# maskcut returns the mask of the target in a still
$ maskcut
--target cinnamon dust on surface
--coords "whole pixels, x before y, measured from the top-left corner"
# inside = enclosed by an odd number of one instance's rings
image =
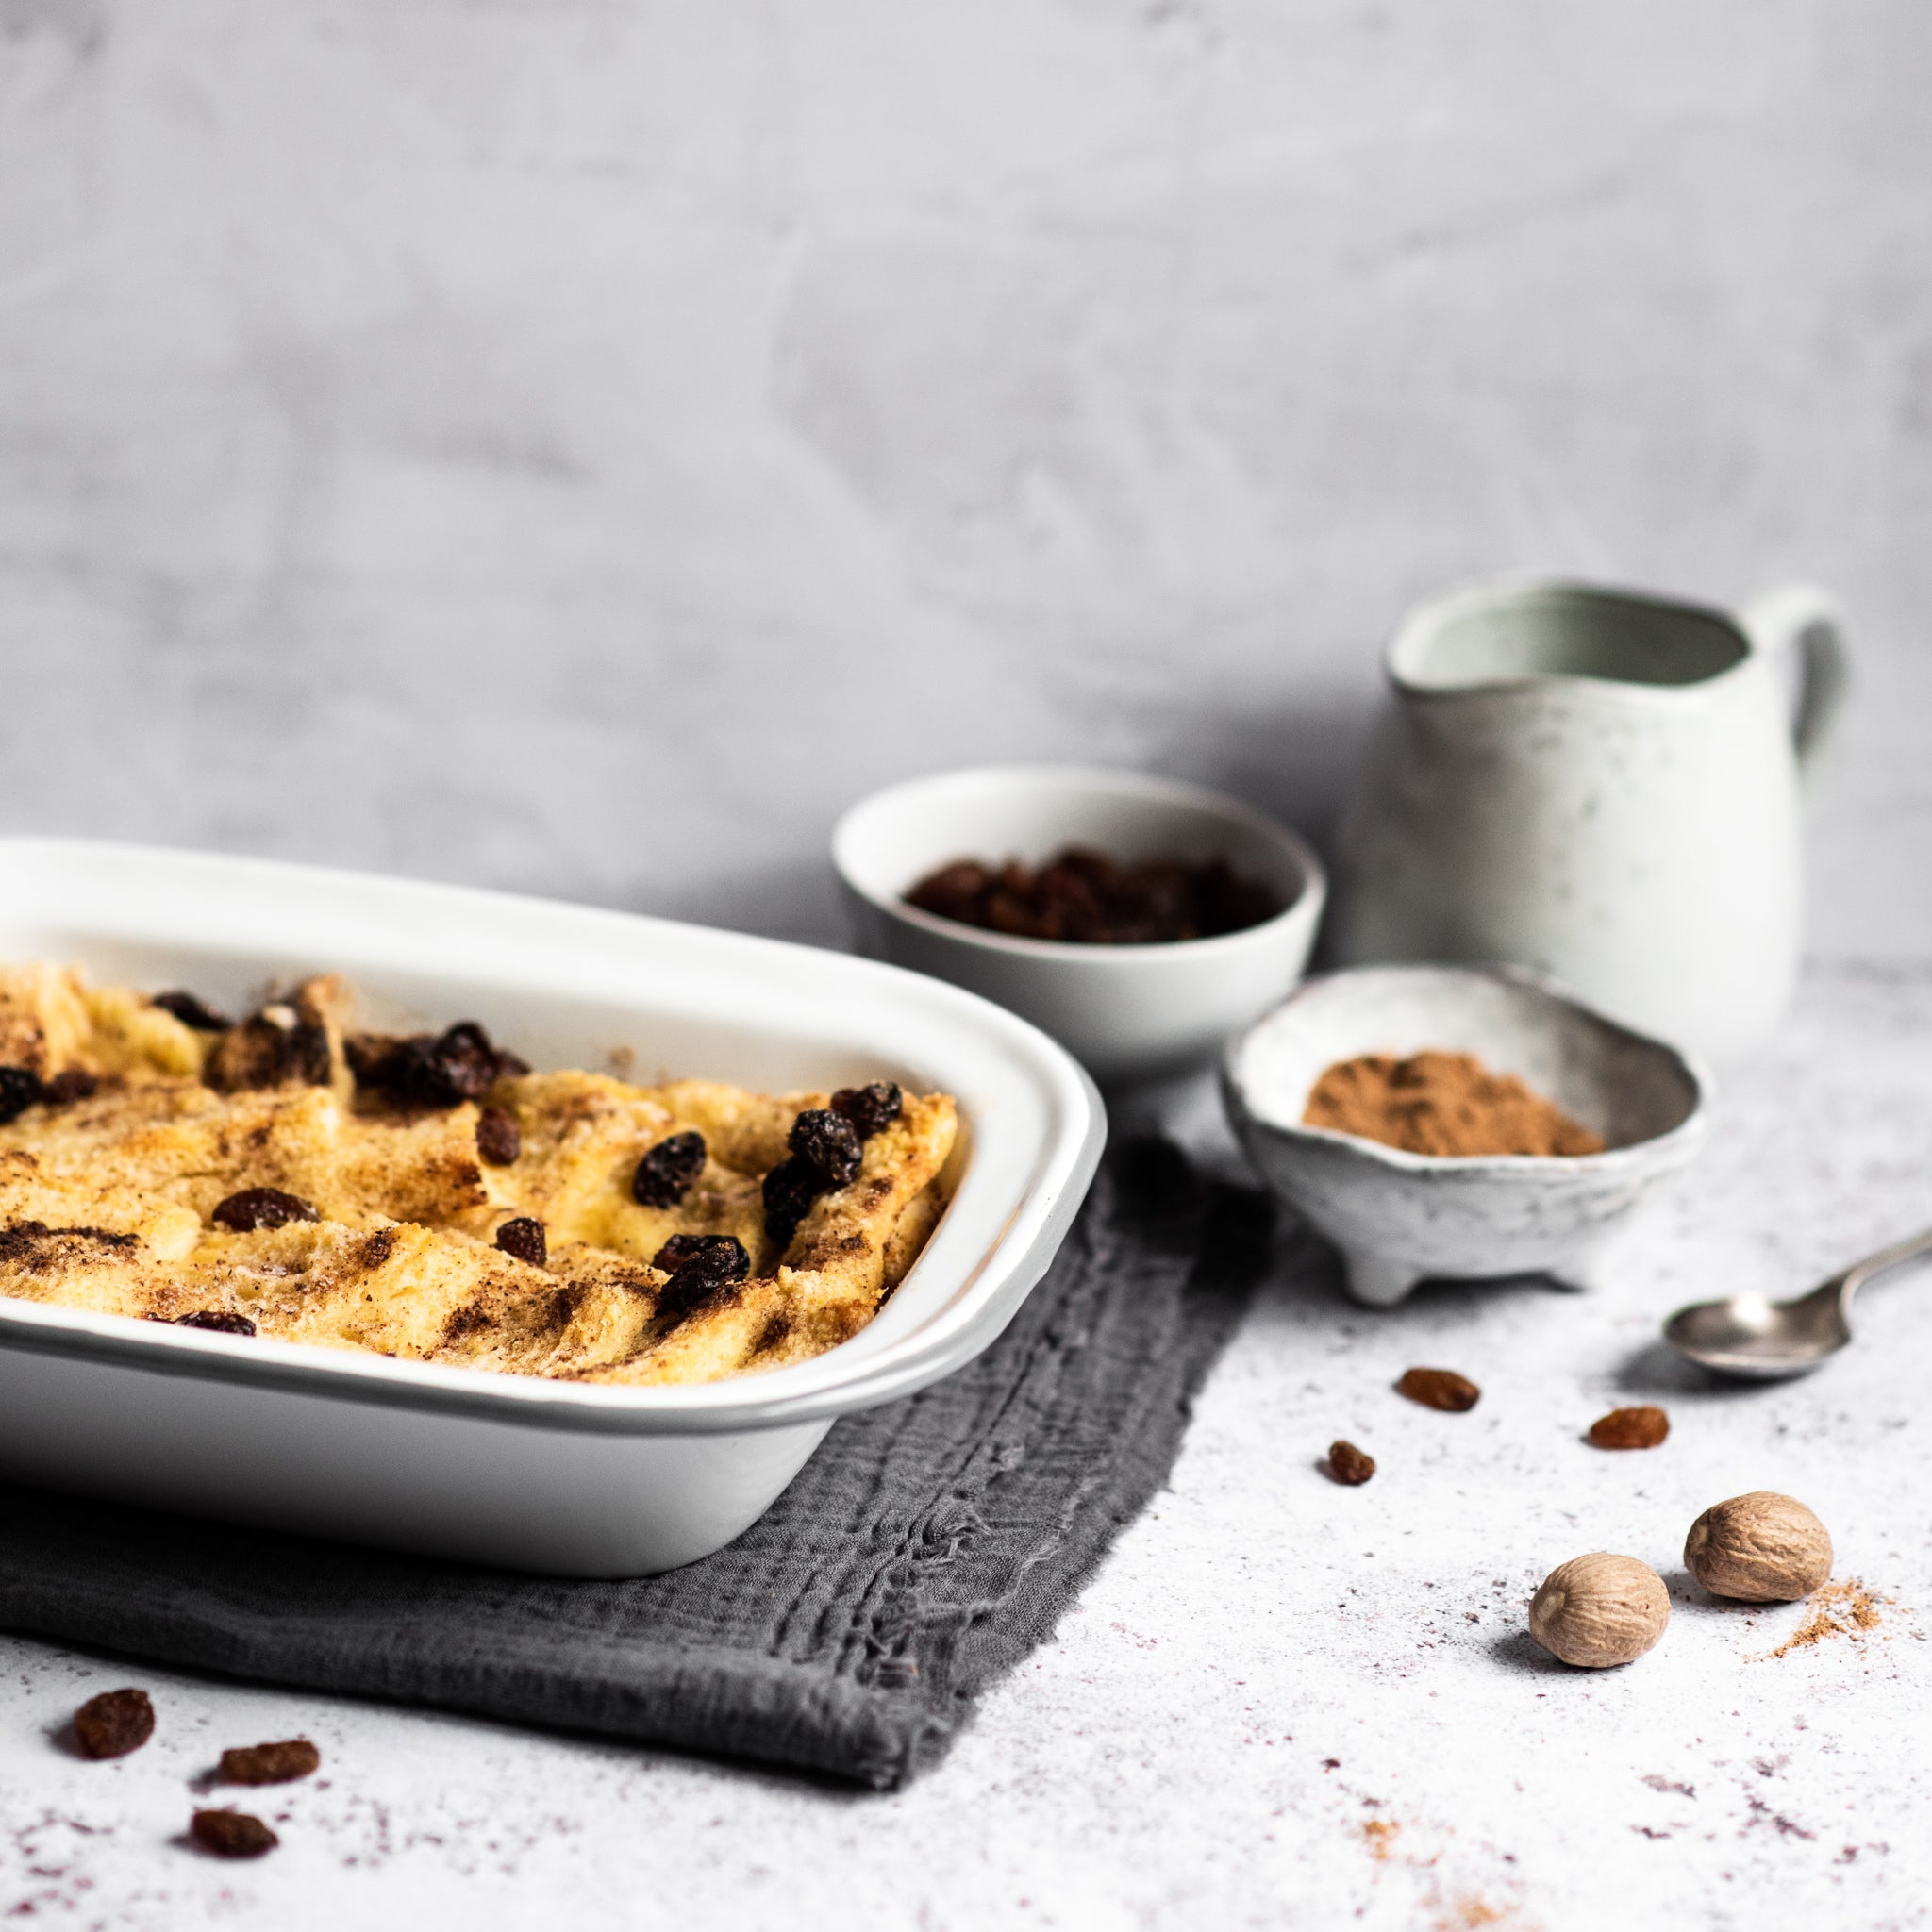
[[[1826,1584],[1811,1595],[1812,1615],[1783,1643],[1769,1654],[1778,1657],[1799,1649],[1810,1647],[1838,1635],[1860,1637],[1880,1624],[1879,1602],[1886,1601],[1872,1594],[1857,1578]]]
[[[1306,1102],[1304,1124],[1372,1140],[1407,1152],[1437,1157],[1522,1156],[1575,1157],[1604,1152],[1604,1140],[1513,1075],[1491,1073],[1474,1055],[1427,1049],[1406,1057],[1372,1053],[1334,1063],[1323,1072]]]
[[[1371,1819],[1363,1822],[1361,1831],[1372,1856],[1379,1861],[1388,1859],[1392,1854],[1394,1842],[1401,1831],[1401,1824],[1396,1821],[1381,1819]]]

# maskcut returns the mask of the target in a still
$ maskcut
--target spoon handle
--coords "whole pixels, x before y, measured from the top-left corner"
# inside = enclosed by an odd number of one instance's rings
[[[1848,1268],[1839,1278],[1840,1306],[1848,1318],[1853,1298],[1863,1285],[1876,1275],[1907,1261],[1932,1251],[1932,1229],[1927,1229],[1892,1244]]]

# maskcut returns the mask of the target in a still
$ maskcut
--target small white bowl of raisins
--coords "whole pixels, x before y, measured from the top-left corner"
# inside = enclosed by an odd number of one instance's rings
[[[1067,767],[971,769],[910,781],[871,795],[846,813],[834,832],[833,855],[865,951],[897,964],[956,983],[1020,1013],[1065,1044],[1104,1085],[1170,1077],[1209,1066],[1225,1039],[1286,995],[1303,974],[1326,891],[1315,853],[1291,830],[1232,798],[1183,783],[1131,773]]]

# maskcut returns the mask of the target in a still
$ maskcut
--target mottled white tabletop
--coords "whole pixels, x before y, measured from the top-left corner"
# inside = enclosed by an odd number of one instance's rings
[[[189,1678],[0,1638],[0,1924],[70,1925],[923,1924],[1860,1927],[1915,1923],[1932,1874],[1911,1810],[1924,1750],[1932,1277],[1873,1290],[1858,1349],[1803,1385],[1731,1393],[1674,1379],[1645,1348],[1672,1305],[1720,1287],[1797,1288],[1932,1213],[1932,833],[1930,248],[1932,11],[1919,0],[1441,4],[799,0],[745,8],[645,0],[0,0],[0,831],[136,838],[508,888],[839,942],[824,841],[836,813],[880,783],[971,762],[1078,759],[1198,779],[1321,833],[1368,727],[1381,642],[1412,600],[1516,568],[1653,586],[1725,603],[1793,576],[1830,585],[1851,610],[1860,695],[1810,817],[1813,947],[1905,966],[1819,977],[1783,1046],[1733,1089],[1710,1154],[1634,1242],[1614,1293],[1434,1291],[1391,1316],[1356,1311],[1291,1249],[1205,1392],[1172,1486],[938,1772],[884,1799],[599,1742]],[[1574,1676],[1524,1647],[1523,1600],[1551,1564],[1599,1544],[1675,1569],[1685,1526],[1708,1501],[1757,1485],[1791,1488],[1826,1516],[1846,1574],[1892,1598],[1874,1632],[1769,1657],[1803,1613],[1719,1611],[1685,1590],[1663,1645],[1627,1672]],[[283,1846],[258,1866],[215,1867],[178,1840],[218,1747],[300,1731],[322,1743],[324,1774],[275,1799]],[[157,1694],[156,1741],[119,1764],[79,1763],[49,1738],[84,1694],[132,1680]],[[1578,1440],[1603,1407],[1660,1398],[1675,1425],[1662,1450],[1613,1458]],[[1411,1409],[1388,1386],[1414,1361],[1462,1368],[1487,1393],[1461,1418]],[[1332,1488],[1313,1461],[1341,1433],[1382,1459],[1366,1489]]]
[[[1429,1290],[1393,1314],[1357,1310],[1341,1299],[1333,1264],[1289,1234],[1276,1273],[1207,1388],[1170,1489],[1128,1532],[1047,1646],[991,1695],[952,1758],[905,1793],[883,1797],[601,1741],[175,1674],[24,1639],[0,1645],[9,1692],[0,1715],[0,1908],[34,1924],[521,1924],[1238,1926],[1907,1926],[1927,1921],[1932,1851],[1923,1828],[1932,1594],[1932,1282],[1904,1276],[1868,1292],[1857,1346],[1808,1381],[1745,1391],[1706,1385],[1658,1356],[1657,1322],[1680,1300],[1735,1287],[1790,1291],[1932,1216],[1932,974],[1839,967],[1815,974],[1780,1045],[1726,1089],[1709,1154],[1629,1240],[1620,1285],[1591,1300],[1534,1286]],[[1708,1502],[1760,1486],[1800,1494],[1831,1526],[1840,1568],[1879,1598],[1877,1625],[1776,1653],[1812,1613],[1714,1605],[1681,1572],[1684,1530]],[[1596,1547],[1639,1555],[1671,1582],[1674,1617],[1661,1645],[1631,1669],[1591,1675],[1550,1661],[1524,1636],[1524,1600],[1555,1562]],[[283,1844],[259,1864],[219,1865],[186,1847],[181,1833],[220,1747],[301,1732],[325,1753],[315,1780],[260,1794]],[[150,1689],[160,1717],[154,1742],[124,1761],[80,1762],[54,1736],[84,1695],[128,1681]],[[1632,1399],[1664,1403],[1674,1430],[1658,1451],[1610,1456],[1581,1440],[1594,1415]],[[1483,1385],[1481,1405],[1461,1417],[1409,1407],[1389,1386],[1411,1363],[1456,1366]],[[1337,1434],[1371,1449],[1381,1470],[1362,1490],[1329,1485],[1315,1460]]]

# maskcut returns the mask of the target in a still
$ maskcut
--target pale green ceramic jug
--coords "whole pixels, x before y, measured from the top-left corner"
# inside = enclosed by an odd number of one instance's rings
[[[1357,776],[1340,831],[1331,951],[1341,963],[1414,960],[1517,962],[1547,973],[1615,1019],[1719,1060],[1734,1059],[1763,1041],[1788,1005],[1798,966],[1802,921],[1801,780],[1841,699],[1846,661],[1842,625],[1829,598],[1807,588],[1772,591],[1738,614],[1637,592],[1536,580],[1473,589],[1422,608],[1401,625],[1387,658],[1392,697]]]

